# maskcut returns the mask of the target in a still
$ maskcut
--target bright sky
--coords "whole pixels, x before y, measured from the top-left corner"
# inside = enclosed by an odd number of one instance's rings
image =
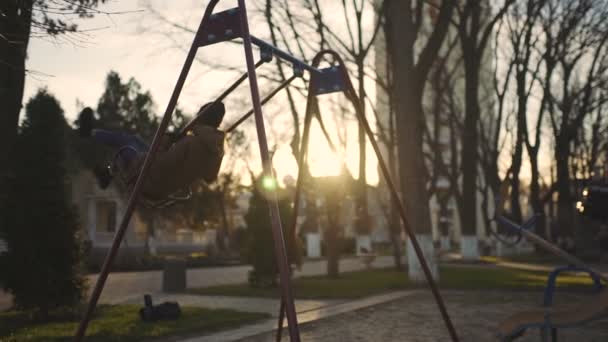
[[[111,13],[126,12],[121,14],[99,15],[92,19],[78,20],[79,27],[88,34],[77,41],[67,41],[65,37],[38,39],[33,39],[29,46],[27,68],[33,72],[27,76],[24,103],[40,88],[45,87],[60,100],[69,121],[73,121],[82,107],[78,103],[95,108],[103,90],[105,77],[110,70],[117,71],[125,81],[132,76],[141,83],[144,90],[150,90],[157,105],[157,112],[163,113],[184,61],[186,53],[175,46],[188,47],[193,35],[185,35],[183,40],[174,41],[175,37],[163,36],[163,28],[155,25],[154,15],[145,5],[149,3],[164,16],[182,21],[186,26],[195,27],[202,16],[207,0],[143,1],[127,1],[109,0],[100,10]],[[199,63],[194,63],[179,101],[179,107],[193,113],[203,103],[211,100],[236,77],[236,72],[210,70]],[[312,174],[317,176],[338,174],[340,167],[340,159],[344,159],[353,174],[358,175],[358,150],[356,140],[356,123],[347,122],[346,158],[334,156],[317,129],[313,129],[309,154]],[[275,155],[275,168],[280,181],[287,175],[297,176],[297,169],[289,148],[290,135],[284,133],[290,121],[290,115],[278,99],[278,104],[271,103],[264,107],[266,113],[272,114],[271,119],[265,121],[271,145],[277,144],[278,149]],[[241,71],[245,70],[242,47],[226,44],[221,44],[200,50],[198,56],[212,61],[221,59],[222,63],[232,65]],[[232,122],[242,113],[243,105],[250,106],[246,87],[225,102],[228,110],[225,122]],[[368,182],[375,184],[378,180],[375,158],[371,149],[367,143],[369,160],[367,168]],[[259,172],[259,149],[251,148],[250,167]],[[254,22],[250,25],[252,33],[262,37],[266,34],[265,27]],[[245,131],[254,146],[256,137],[250,123]],[[233,5],[232,1],[221,2],[217,10]],[[336,122],[330,120],[327,124],[330,131],[337,129]]]

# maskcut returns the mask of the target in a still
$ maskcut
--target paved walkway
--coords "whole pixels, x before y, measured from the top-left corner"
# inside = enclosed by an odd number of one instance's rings
[[[100,299],[100,303],[118,303],[136,300],[141,301],[144,293],[157,294],[161,292],[162,284],[162,271],[146,271],[144,272],[130,272],[110,273]],[[215,267],[191,269],[187,270],[187,286],[190,288],[229,284],[245,283],[251,266],[232,266],[230,267]],[[295,277],[325,274],[326,270],[326,260],[308,261],[304,263],[301,270],[295,272]],[[347,258],[340,261],[340,271],[343,272],[359,270],[365,268],[360,259],[356,258]],[[387,267],[393,265],[392,257],[377,257],[372,266],[375,267]],[[0,291],[0,310],[10,307],[10,296]],[[97,279],[97,275],[90,275],[88,278],[91,290]]]
[[[450,341],[449,336],[430,292],[419,290],[399,299],[357,310],[301,325],[301,341],[364,342],[407,342]],[[495,331],[497,323],[519,310],[537,308],[542,296],[538,293],[504,292],[491,292],[477,291],[473,292],[443,291],[447,307],[461,341],[498,341]],[[608,342],[608,322],[598,322],[574,329],[564,330],[559,334],[559,341],[582,342]],[[254,336],[238,339],[239,342],[265,342],[274,340],[274,331]],[[539,330],[530,330],[519,342],[539,341]],[[187,342],[220,341],[231,341],[226,339],[216,339],[216,335],[211,335],[206,338],[194,339]],[[567,302],[578,298],[571,295],[559,297]],[[284,332],[282,341],[290,341]]]
[[[408,296],[415,296],[420,290],[414,290],[410,291],[400,291],[376,296],[368,297],[363,299],[338,303],[328,303],[328,305],[307,310],[302,310],[301,302],[307,301],[296,301],[296,305],[298,316],[298,323],[304,324],[337,316],[372,306],[374,306]],[[236,329],[187,339],[179,342],[225,342],[234,341],[263,334],[265,342],[273,340],[273,332],[276,328],[278,320],[274,317],[256,324],[249,325]],[[334,341],[330,339],[321,339],[317,341]],[[278,302],[274,304],[278,305]]]
[[[159,294],[153,296],[153,301],[156,303],[167,301],[176,301],[182,306],[190,306],[210,308],[220,308],[231,309],[250,312],[260,312],[269,314],[273,317],[278,317],[278,310],[281,302],[277,299],[250,297],[209,296],[179,294]],[[344,300],[298,300],[296,303],[296,312],[303,312],[317,310],[326,307],[344,303]],[[143,298],[132,298],[125,303],[143,304]]]

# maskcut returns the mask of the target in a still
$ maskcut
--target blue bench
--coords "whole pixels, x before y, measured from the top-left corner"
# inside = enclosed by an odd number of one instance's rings
[[[539,328],[542,342],[557,341],[558,329],[577,327],[594,320],[608,317],[608,290],[605,290],[599,275],[586,268],[571,265],[557,268],[549,274],[544,293],[543,308],[516,313],[499,324],[498,335],[501,341],[512,341],[521,336],[529,329]],[[573,272],[586,273],[593,281],[593,287],[589,290],[594,294],[588,299],[582,300],[574,305],[553,307],[557,279],[563,272]]]

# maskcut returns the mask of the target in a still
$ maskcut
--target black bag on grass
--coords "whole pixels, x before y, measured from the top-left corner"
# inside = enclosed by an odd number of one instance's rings
[[[146,294],[144,297],[145,306],[140,309],[140,316],[143,321],[151,322],[161,320],[175,320],[179,318],[181,314],[181,310],[179,304],[176,302],[165,302],[161,304],[157,305],[152,305],[152,299],[150,295]]]

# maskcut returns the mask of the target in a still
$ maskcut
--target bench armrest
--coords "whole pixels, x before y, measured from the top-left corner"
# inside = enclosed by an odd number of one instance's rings
[[[575,266],[573,265],[564,266],[555,268],[549,275],[547,280],[547,284],[545,288],[544,294],[543,307],[551,307],[553,303],[553,299],[555,292],[557,279],[560,274],[564,272],[584,272],[590,276],[594,283],[593,287],[593,291],[598,292],[603,288],[603,286],[599,277],[597,274],[589,269]]]

